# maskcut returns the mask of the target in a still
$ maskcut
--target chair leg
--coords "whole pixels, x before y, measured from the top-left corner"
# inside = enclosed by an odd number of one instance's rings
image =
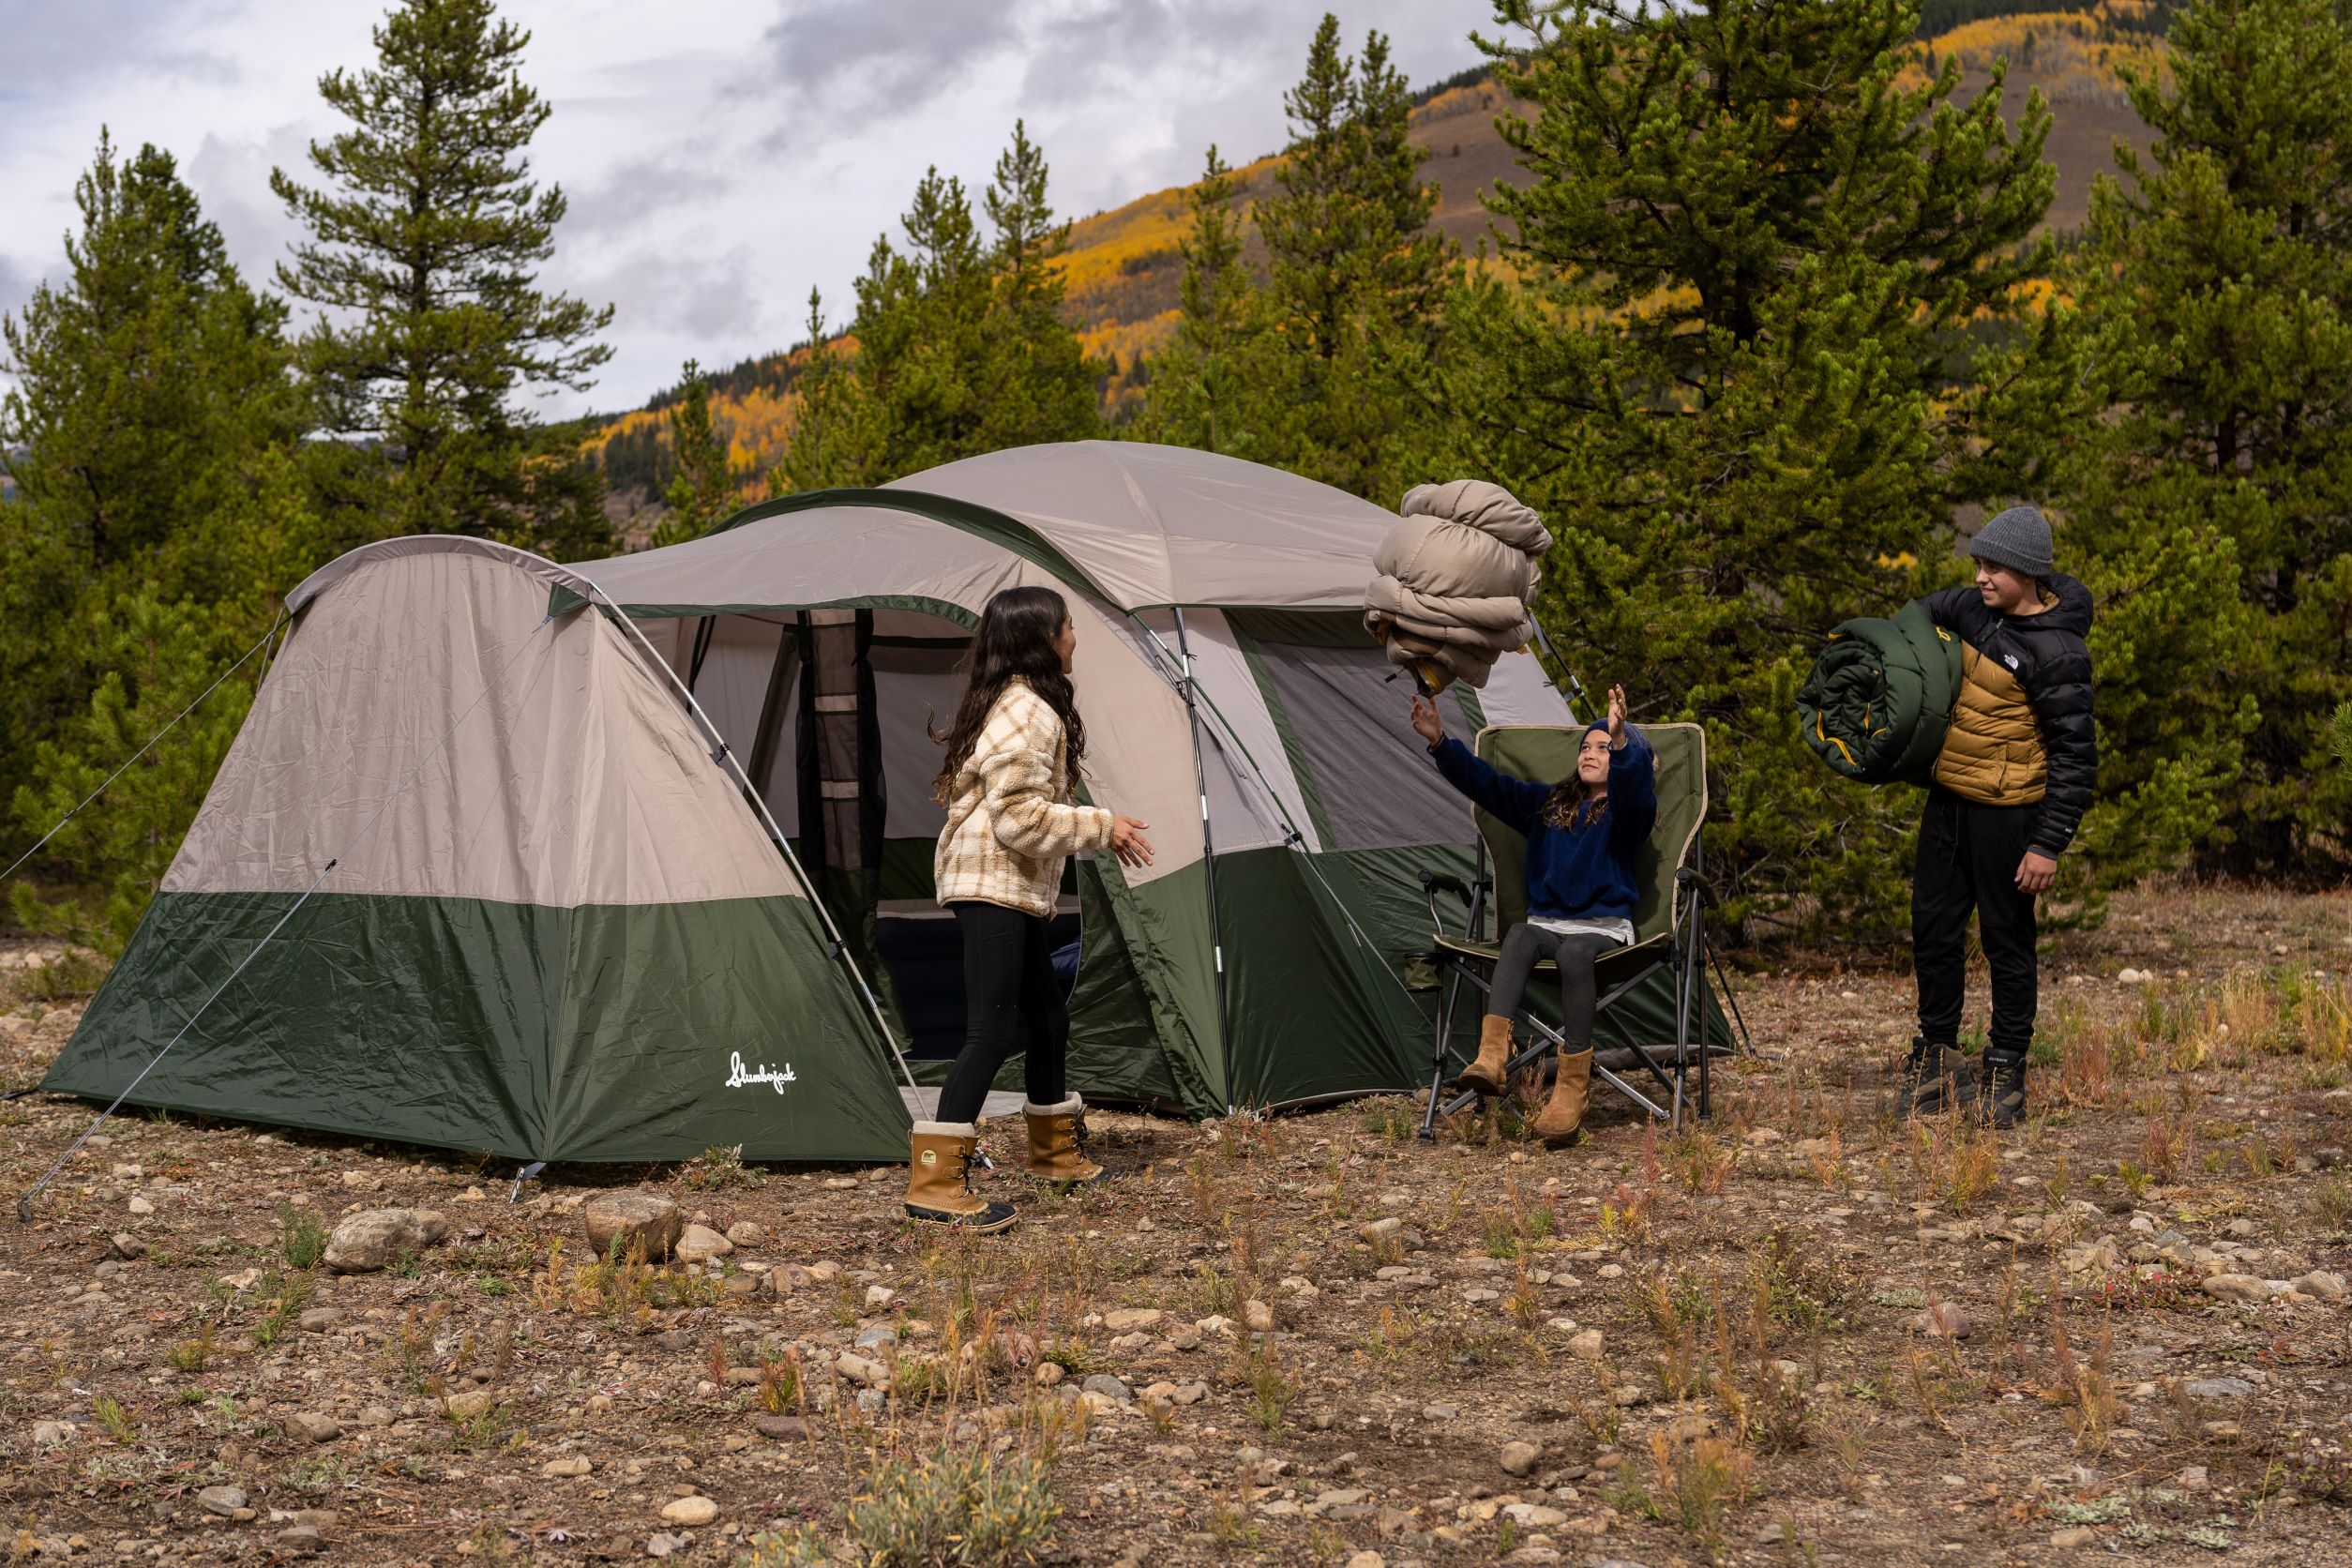
[[[1438,1108],[1452,1059],[1451,1028],[1460,984],[1460,972],[1450,959],[1446,964],[1447,981],[1432,1049],[1432,1073],[1423,1123],[1417,1135],[1419,1141],[1434,1142]]]

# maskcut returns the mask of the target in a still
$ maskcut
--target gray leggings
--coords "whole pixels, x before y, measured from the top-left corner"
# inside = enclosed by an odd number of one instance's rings
[[[1568,1053],[1577,1053],[1591,1048],[1597,998],[1594,961],[1600,955],[1622,945],[1611,938],[1589,933],[1562,935],[1524,921],[1512,928],[1504,939],[1487,999],[1486,1013],[1508,1018],[1516,1015],[1531,972],[1537,962],[1549,957],[1558,965],[1561,992],[1562,1031]]]

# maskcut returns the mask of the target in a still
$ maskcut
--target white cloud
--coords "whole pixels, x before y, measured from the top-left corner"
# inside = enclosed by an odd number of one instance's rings
[[[1350,51],[1375,27],[1391,33],[1398,64],[1418,83],[1476,62],[1467,35],[1492,16],[1485,0],[680,0],[655,8],[628,0],[508,0],[503,14],[534,32],[524,73],[555,110],[532,150],[535,174],[564,187],[573,205],[545,282],[618,310],[609,338],[618,351],[584,407],[629,407],[671,380],[686,356],[721,366],[800,338],[809,287],[820,286],[837,323],[876,234],[891,230],[925,168],[934,164],[978,192],[1018,116],[1051,161],[1056,206],[1079,216],[1193,177],[1212,140],[1235,162],[1276,148],[1285,138],[1280,102],[1324,8],[1336,9]],[[173,151],[249,278],[266,284],[294,231],[266,182],[274,166],[309,179],[306,145],[340,128],[315,91],[324,70],[367,66],[382,5],[320,0],[0,0],[0,37],[10,40],[10,82],[0,99],[0,309],[63,265],[59,237],[75,220],[69,194],[105,124],[120,147],[150,141]]]

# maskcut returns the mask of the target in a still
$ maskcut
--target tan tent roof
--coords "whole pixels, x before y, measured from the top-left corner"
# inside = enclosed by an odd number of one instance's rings
[[[925,471],[879,489],[818,490],[755,505],[701,539],[573,568],[639,614],[682,614],[893,597],[942,600],[976,612],[1020,558],[1123,611],[1178,605],[1348,611],[1361,608],[1375,549],[1397,519],[1353,495],[1274,468],[1185,448],[1121,442],[1084,442],[1012,448]]]
[[[1076,565],[1109,600],[1128,610],[1161,605],[1276,606],[1296,609],[1361,607],[1374,550],[1397,520],[1394,514],[1345,491],[1271,467],[1189,448],[1130,442],[1089,441],[1014,448],[964,460],[895,480],[884,489],[943,496],[985,506],[1026,524]]]

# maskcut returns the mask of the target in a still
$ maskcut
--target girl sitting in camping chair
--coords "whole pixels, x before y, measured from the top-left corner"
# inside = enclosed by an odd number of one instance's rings
[[[1636,901],[1636,855],[1652,830],[1657,809],[1653,753],[1626,720],[1623,688],[1609,691],[1607,718],[1589,725],[1582,737],[1576,775],[1548,786],[1503,776],[1457,739],[1446,737],[1434,701],[1416,696],[1410,719],[1449,784],[1527,839],[1528,918],[1505,934],[1489,990],[1477,1059],[1456,1079],[1457,1087],[1488,1095],[1503,1093],[1511,1052],[1514,1020],[1534,966],[1546,958],[1556,963],[1561,989],[1563,1044],[1550,1099],[1532,1124],[1546,1145],[1559,1148],[1575,1138],[1587,1105],[1597,992],[1593,961],[1603,953],[1632,942]]]

